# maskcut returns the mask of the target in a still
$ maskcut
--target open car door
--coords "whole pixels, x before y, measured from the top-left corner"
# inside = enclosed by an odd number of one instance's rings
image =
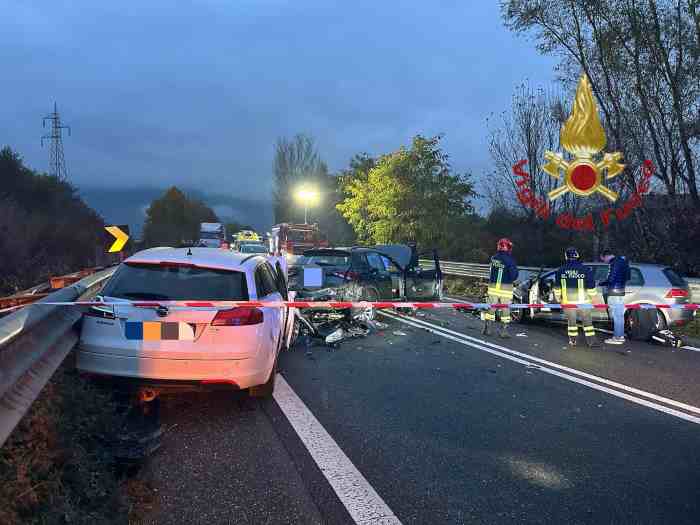
[[[283,326],[284,348],[289,348],[293,342],[292,339],[293,337],[296,314],[296,308],[285,307],[283,313]],[[282,296],[285,301],[293,300],[294,291],[289,293],[285,267],[283,268],[281,260],[276,260],[275,265],[277,286]]]
[[[443,300],[443,275],[440,266],[439,258],[436,250],[419,254],[418,258],[430,259],[432,262],[422,267],[414,261],[415,265],[409,265],[405,270],[405,299],[415,301]]]

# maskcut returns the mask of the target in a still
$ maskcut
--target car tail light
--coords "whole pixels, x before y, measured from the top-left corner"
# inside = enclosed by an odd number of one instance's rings
[[[111,309],[100,307],[96,307],[92,306],[85,313],[85,315],[106,319],[115,319],[116,317],[114,313]]]
[[[263,321],[263,314],[262,310],[255,308],[232,308],[234,309],[220,310],[210,324],[213,326],[243,326],[261,324]]]
[[[686,298],[689,296],[689,292],[687,290],[678,288],[673,288],[666,294],[665,298]]]

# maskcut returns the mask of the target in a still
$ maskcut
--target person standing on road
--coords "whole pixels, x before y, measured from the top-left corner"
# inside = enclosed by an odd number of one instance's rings
[[[519,271],[512,255],[512,242],[506,238],[502,238],[497,243],[497,253],[491,258],[488,291],[488,304],[511,304],[513,297],[513,282],[517,279]],[[496,321],[496,309],[491,308],[481,312],[481,318],[483,322],[482,334],[489,335],[489,324]],[[512,319],[510,309],[501,309],[500,314],[500,321],[502,325],[500,334],[501,338],[509,338],[508,325]]]
[[[624,321],[625,309],[624,305],[625,297],[625,290],[626,282],[631,278],[631,272],[629,264],[627,260],[624,256],[616,256],[609,252],[612,250],[604,250],[601,260],[609,264],[609,271],[607,279],[599,284],[607,287],[607,301],[610,317],[613,321],[613,337],[606,339],[604,343],[620,345],[625,343]]]
[[[585,266],[579,261],[579,254],[576,248],[570,247],[565,250],[565,264],[556,271],[554,284],[555,294],[561,305],[570,304],[568,305],[590,304],[592,299],[596,294],[596,286],[593,269]],[[581,316],[585,338],[589,347],[599,347],[592,322],[592,310],[588,308],[563,308],[567,319],[567,331],[569,339],[569,345],[573,347],[577,346],[578,329],[577,317]]]

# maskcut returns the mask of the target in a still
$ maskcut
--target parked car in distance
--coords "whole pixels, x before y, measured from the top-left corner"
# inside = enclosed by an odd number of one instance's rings
[[[288,298],[284,274],[278,264],[273,265],[263,256],[202,248],[155,248],[136,253],[121,263],[102,290],[101,300],[114,304],[90,308],[84,315],[77,353],[77,368],[83,372],[122,378],[138,388],[148,388],[157,393],[219,387],[246,389],[254,396],[269,396],[273,392],[278,352],[288,343],[291,330],[288,309],[278,307],[232,308],[215,311],[176,309],[158,305],[157,301],[280,301]],[[144,306],[136,307],[126,301],[144,301]]]
[[[630,263],[631,278],[626,285],[625,304],[684,304],[690,302],[690,288],[685,279],[672,269],[663,265]],[[626,330],[629,335],[646,340],[651,332],[684,325],[692,320],[694,312],[689,309],[661,309],[627,310],[625,318]],[[554,296],[554,287],[555,271],[551,270],[531,277],[519,285],[514,292],[514,301],[533,304],[557,302]],[[515,320],[522,321],[537,318],[556,320],[564,320],[561,309],[530,309],[528,310],[513,310],[512,314]],[[603,282],[607,278],[609,267],[606,263],[586,262],[585,265],[593,268],[596,283]],[[594,321],[611,322],[607,310],[596,309],[592,312]],[[605,291],[604,287],[598,287],[599,297],[603,297]]]
[[[228,244],[226,240],[226,231],[225,226],[221,223],[200,223],[200,236],[198,244],[202,247],[207,247],[220,248]]]

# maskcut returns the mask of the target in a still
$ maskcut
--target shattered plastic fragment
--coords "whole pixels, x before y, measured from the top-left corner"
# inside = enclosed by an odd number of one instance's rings
[[[404,336],[408,335],[406,333],[399,330],[397,330],[393,332],[393,335],[400,336]]]
[[[341,328],[339,328],[327,335],[325,339],[325,342],[330,344],[339,342],[340,341],[345,338],[345,331]]]

